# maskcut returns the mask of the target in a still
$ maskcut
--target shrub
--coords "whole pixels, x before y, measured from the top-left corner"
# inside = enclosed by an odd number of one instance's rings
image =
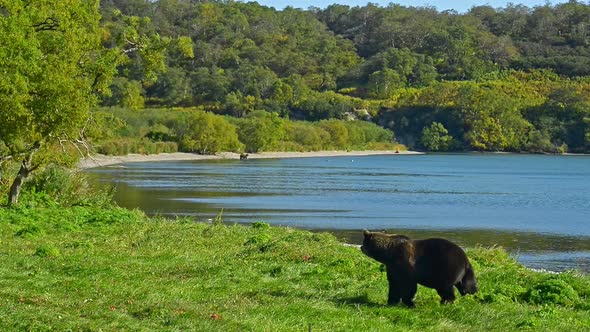
[[[330,141],[330,134],[323,129],[309,122],[298,122],[287,122],[285,125],[285,141],[292,142],[295,146],[299,146],[301,151],[310,150],[314,151],[323,149],[325,144]]]
[[[57,203],[62,206],[89,205],[105,206],[112,202],[112,193],[106,190],[99,190],[92,188],[87,179],[85,174],[67,169],[56,165],[50,165],[38,173],[34,174],[32,178],[23,185],[22,201],[29,207],[40,205],[46,206]]]
[[[330,141],[333,147],[339,149],[343,149],[347,147],[349,142],[349,132],[347,128],[342,121],[336,120],[324,120],[319,123],[319,126],[330,134]]]
[[[150,127],[145,135],[145,137],[153,141],[158,142],[167,142],[174,141],[175,139],[171,133],[170,129],[164,125],[159,123]]]
[[[575,306],[580,300],[578,293],[567,283],[563,280],[553,277],[549,277],[533,285],[523,295],[523,300],[533,304],[556,304],[566,306]]]
[[[252,223],[251,227],[255,229],[266,229],[270,228],[270,225],[268,223],[260,221],[257,221]]]
[[[163,142],[159,141],[155,142],[147,138],[135,139],[137,138],[123,138],[119,139],[109,140],[100,143],[96,148],[97,152],[102,154],[109,155],[145,154],[172,153],[178,151],[178,144],[175,142]]]
[[[210,113],[201,111],[195,111],[187,115],[186,122],[186,126],[180,139],[180,150],[187,152],[196,152],[202,154],[213,154],[223,151],[232,151],[237,152],[242,149],[242,145],[238,139],[235,126],[229,123],[224,117]]]
[[[249,238],[245,243],[246,245],[255,244],[264,244],[269,242],[273,239],[272,238],[269,234],[265,233],[259,233]]]
[[[366,148],[370,145],[377,145],[378,143],[387,144],[392,144],[394,141],[394,136],[393,132],[370,122],[362,121],[345,121],[344,123],[349,132],[349,144],[351,147]]]
[[[273,150],[278,142],[284,137],[283,120],[279,118],[277,114],[273,113],[269,113],[262,111],[257,111],[250,114],[247,118],[241,119],[238,122],[238,133],[240,141],[244,144],[247,152],[257,152],[267,150]]]
[[[422,135],[420,141],[423,147],[430,151],[448,151],[453,143],[453,139],[449,134],[448,136],[448,131],[442,124],[437,122],[433,122],[430,127],[425,127],[422,132]]]

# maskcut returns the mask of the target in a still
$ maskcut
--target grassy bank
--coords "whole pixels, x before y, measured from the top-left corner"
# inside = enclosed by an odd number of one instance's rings
[[[380,265],[364,256],[357,248],[343,246],[333,236],[257,223],[252,226],[214,225],[184,221],[172,222],[146,218],[141,213],[115,208],[72,207],[68,208],[55,206],[0,210],[0,330],[189,330],[214,331],[307,331],[310,325],[314,331],[418,331],[545,330],[586,331],[590,329],[590,277],[569,273],[553,275],[530,271],[519,265],[502,250],[477,248],[467,250],[478,275],[481,291],[475,296],[459,298],[454,305],[440,305],[435,291],[419,287],[415,309],[385,306],[387,289],[385,274]]]

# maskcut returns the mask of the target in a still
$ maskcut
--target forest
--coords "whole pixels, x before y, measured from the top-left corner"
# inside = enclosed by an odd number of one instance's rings
[[[262,6],[254,2],[161,0],[101,1],[102,42],[105,46],[116,45],[125,35],[128,18],[132,18],[138,32],[183,41],[152,60],[152,70],[146,70],[146,62],[137,55],[120,65],[110,88],[112,93],[100,101],[102,105],[132,109],[178,107],[198,107],[208,112],[242,119],[263,111],[289,121],[364,120],[392,130],[396,139],[410,148],[431,151],[503,151],[543,153],[590,152],[590,5],[577,1],[531,8],[510,4],[506,8],[474,7],[466,13],[439,11],[430,7],[406,7],[394,4],[383,7],[371,4],[361,7],[338,5],[304,10],[288,7],[282,10]]]
[[[389,149],[410,149],[428,151],[496,151],[546,153],[590,153],[590,5],[575,1],[531,8],[515,4],[504,8],[474,7],[465,14],[427,7],[377,6],[350,7],[339,5],[304,10],[288,7],[281,11],[252,2],[168,0],[64,0],[14,1],[0,0],[0,178],[10,178],[9,201],[15,203],[23,184],[30,174],[50,163],[73,166],[80,157],[95,152],[110,154],[182,152],[213,154],[223,150],[235,152]]]

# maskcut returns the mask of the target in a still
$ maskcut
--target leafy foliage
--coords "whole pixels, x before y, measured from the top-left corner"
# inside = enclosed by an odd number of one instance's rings
[[[580,302],[579,294],[566,282],[557,278],[545,278],[545,279],[536,284],[525,292],[523,296],[523,300],[536,304],[556,304],[566,306],[572,306]]]
[[[437,122],[433,122],[430,127],[425,127],[422,132],[422,136],[420,140],[421,144],[429,151],[448,151],[451,146],[453,142],[453,138],[447,134],[448,132],[445,127],[441,124]]]
[[[577,1],[531,8],[509,4],[506,8],[474,7],[467,13],[439,12],[429,7],[406,7],[394,4],[382,7],[371,3],[361,7],[333,5],[323,9],[298,10],[290,7],[280,11],[253,3],[164,1],[140,2],[102,1],[101,6],[104,45],[116,45],[119,40],[132,40],[123,45],[130,50],[141,32],[150,46],[142,49],[146,61],[134,56],[119,67],[119,76],[112,86],[113,96],[103,99],[103,105],[141,108],[144,103],[149,107],[196,106],[215,113],[250,119],[240,122],[240,138],[250,151],[278,148],[299,149],[303,146],[346,148],[347,144],[331,136],[329,142],[318,142],[327,138],[326,132],[296,126],[303,132],[295,143],[268,141],[254,125],[261,117],[250,118],[249,114],[261,110],[285,118],[308,121],[352,118],[373,121],[394,131],[399,140],[410,147],[438,150],[526,151],[537,152],[587,152],[589,148],[587,104],[582,96],[587,95],[587,79],[578,77],[588,75],[589,41],[586,26],[590,24],[589,5]],[[428,147],[422,140],[424,130],[434,122],[440,123],[453,139],[453,144]],[[283,124],[286,136],[296,127]],[[153,50],[168,48],[167,57]],[[146,70],[145,63],[151,63],[153,70]]]
[[[119,66],[125,64],[130,71],[142,76],[143,84],[121,77],[114,83],[114,95],[119,97],[123,105],[136,109],[144,106],[143,88],[156,80],[158,73],[165,70],[166,49],[178,44],[178,52],[187,58],[193,55],[187,38],[162,38],[147,27],[150,19],[124,15],[119,11],[115,11],[109,16],[110,22],[100,22],[100,9],[98,0],[74,1],[0,1],[0,67],[0,128],[0,163],[10,158],[21,165],[12,182],[8,203],[17,203],[22,185],[31,173],[49,163],[64,163],[64,159],[71,162],[72,151],[82,155],[87,148],[85,130],[93,125],[92,107],[96,105],[100,95],[109,96],[109,86]],[[56,153],[58,144],[62,149],[61,153]]]
[[[62,1],[58,3],[50,1],[1,1],[2,14],[0,18],[0,70],[2,74],[0,78],[0,140],[5,148],[0,156],[0,160],[12,159],[22,164],[19,171],[14,177],[9,203],[16,203],[22,183],[30,173],[59,154],[47,153],[59,143],[72,142],[78,138],[88,119],[91,107],[96,101],[96,92],[106,88],[106,82],[115,72],[99,64],[110,59],[112,54],[101,49],[99,34],[98,7],[96,1]]]
[[[96,139],[94,142],[98,152],[115,155],[134,153],[153,153],[182,151],[209,154],[225,151],[247,152],[270,151],[313,151],[331,149],[399,149],[400,145],[396,143],[392,132],[369,122],[362,121],[328,120],[316,122],[292,121],[282,118],[275,113],[270,113],[260,110],[254,111],[242,118],[236,118],[217,115],[199,108],[195,109],[147,109],[136,111],[118,108],[104,108],[96,112],[111,120],[103,122],[112,129],[112,122],[124,124],[108,136],[117,137],[104,140]]]
[[[180,123],[182,133],[179,137],[180,143],[180,147],[183,151],[196,152],[203,154],[212,154],[223,151],[238,151],[242,150],[236,131],[235,127],[226,121],[223,117],[209,113],[200,111],[192,112],[185,115]]]

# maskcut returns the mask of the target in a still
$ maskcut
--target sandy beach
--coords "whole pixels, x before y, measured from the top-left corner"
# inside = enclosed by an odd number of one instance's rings
[[[203,155],[188,153],[176,152],[178,153],[166,153],[150,155],[132,154],[121,156],[94,155],[83,159],[77,164],[80,169],[84,169],[105,166],[115,165],[123,163],[136,162],[164,161],[201,160],[239,159],[240,154],[227,152],[219,153],[215,155]],[[389,155],[399,155],[422,154],[422,152],[385,150],[383,151],[372,150],[370,151],[324,151],[302,152],[270,152],[252,153],[248,155],[248,159],[267,159],[290,158],[319,157],[350,156]]]

